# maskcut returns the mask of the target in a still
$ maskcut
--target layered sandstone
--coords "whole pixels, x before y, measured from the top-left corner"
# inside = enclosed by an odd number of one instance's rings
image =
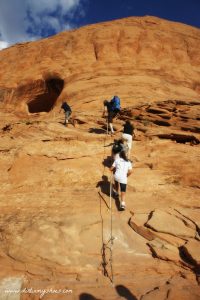
[[[73,294],[46,294],[43,298],[49,300],[60,299],[99,299],[166,300],[184,299],[197,300],[200,294],[200,245],[199,198],[200,180],[199,153],[200,133],[199,54],[199,30],[182,24],[178,24],[150,17],[127,19],[89,26],[70,32],[65,32],[45,40],[14,46],[0,53],[2,67],[0,71],[1,100],[0,119],[0,187],[0,265],[0,299],[40,300],[40,293],[5,294],[5,289],[73,289]],[[134,124],[136,133],[131,156],[135,170],[129,179],[126,200],[127,208],[125,212],[120,211],[118,199],[112,198],[112,231],[111,226],[110,193],[110,155],[113,138],[106,134],[106,119],[101,117],[102,100],[117,92],[122,100],[122,112],[114,123],[115,129],[121,130],[124,120],[130,119]],[[57,114],[60,101],[68,96],[73,108],[73,121],[67,128],[63,126],[63,116]],[[114,138],[122,136],[119,131]]]
[[[67,98],[76,109],[100,108],[99,100],[111,97],[115,94],[119,94],[126,105],[130,105],[148,101],[152,102],[167,99],[200,100],[200,76],[199,72],[200,62],[200,30],[183,24],[166,21],[155,17],[141,17],[135,17],[87,26],[76,30],[61,33],[53,37],[38,41],[15,45],[0,52],[1,69],[0,74],[0,81],[1,101],[8,105],[12,104],[15,110],[28,111],[32,113],[39,111],[49,111],[61,100]]]

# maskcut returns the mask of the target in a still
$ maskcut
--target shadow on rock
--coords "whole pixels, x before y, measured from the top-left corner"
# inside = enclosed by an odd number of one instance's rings
[[[110,197],[110,192],[112,192],[112,197],[115,201],[115,204],[118,211],[121,211],[122,210],[120,206],[120,201],[118,196],[113,195],[113,191],[110,191],[110,181],[108,180],[108,176],[103,175],[102,178],[102,180],[97,183],[96,187],[100,187],[101,191],[101,193],[106,195]],[[109,209],[108,205],[102,195],[101,196],[102,198],[106,204]]]
[[[120,205],[120,202],[119,197],[113,196],[114,200],[115,200],[115,204],[118,211],[123,211],[123,210]]]
[[[103,166],[110,168],[112,166],[113,160],[111,156],[107,156],[107,158],[104,158],[103,163],[102,161]]]
[[[100,187],[102,193],[107,195],[108,197],[110,194],[110,183],[107,176],[103,175],[102,178],[102,180],[98,182],[96,187]]]
[[[137,298],[131,293],[129,289],[128,290],[125,286],[121,285],[117,285],[115,288],[118,294],[122,297],[128,300],[137,300]]]
[[[82,293],[81,295],[80,293],[79,300],[101,300],[95,297],[90,294],[86,293]]]
[[[103,134],[105,133],[105,129],[99,128],[90,128],[89,131],[89,133]]]

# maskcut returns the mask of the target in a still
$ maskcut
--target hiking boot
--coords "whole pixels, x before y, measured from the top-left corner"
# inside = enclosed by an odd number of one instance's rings
[[[126,206],[125,202],[123,201],[122,201],[120,206],[121,210],[125,210]]]

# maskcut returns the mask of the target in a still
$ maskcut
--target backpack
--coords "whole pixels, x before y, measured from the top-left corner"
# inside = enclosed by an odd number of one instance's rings
[[[120,111],[121,107],[120,106],[120,98],[118,96],[114,96],[112,100],[110,102],[112,106],[112,111]]]
[[[120,153],[123,149],[122,145],[121,145],[116,142],[115,142],[112,148],[112,153],[115,154]]]
[[[126,154],[127,155],[129,149],[127,144],[120,140],[115,140],[112,148],[112,153],[114,154],[121,153],[119,152],[124,151]]]
[[[64,102],[61,107],[63,109],[64,109],[65,112],[70,111],[71,113],[71,109],[70,106],[65,102]]]

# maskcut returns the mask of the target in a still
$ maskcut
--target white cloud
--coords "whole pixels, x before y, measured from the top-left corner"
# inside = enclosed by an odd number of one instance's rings
[[[35,15],[42,13],[45,11],[46,14],[53,12],[56,8],[57,4],[59,1],[60,0],[44,0],[36,1],[38,0],[33,1],[31,0],[27,0],[27,6],[32,10]]]
[[[57,33],[68,28],[74,27],[73,19],[75,12],[79,11],[80,16],[83,10],[82,0],[13,0],[0,0],[0,38],[1,42],[0,47],[10,45],[19,42],[34,40],[43,37],[49,33],[47,32],[53,32]]]
[[[46,24],[48,24],[54,29],[55,29],[56,32],[58,32],[62,30],[62,27],[58,19],[59,18],[49,16],[45,16],[44,22],[45,20]]]
[[[7,42],[1,41],[0,42],[0,50],[7,48],[9,44]]]
[[[59,3],[60,1],[60,5],[63,9],[63,14],[65,14],[71,10],[72,10],[80,4],[80,2],[79,4],[80,0],[60,0]]]

